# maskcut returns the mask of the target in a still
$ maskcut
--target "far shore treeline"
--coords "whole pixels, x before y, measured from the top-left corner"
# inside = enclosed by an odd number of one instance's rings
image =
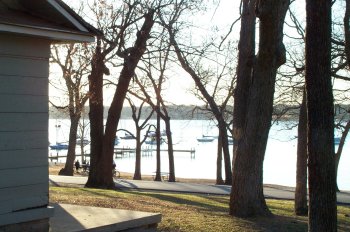
[[[174,105],[166,107],[172,120],[209,120],[213,119],[213,115],[210,112],[205,106],[183,105]],[[281,104],[274,106],[273,114],[274,120],[298,120],[300,106],[296,106],[286,105]],[[68,108],[64,109],[58,109],[51,106],[49,110],[49,119],[69,119]],[[348,117],[346,114],[346,109],[349,108],[349,105],[340,105],[336,104],[335,107],[335,117],[342,117],[340,118]],[[132,112],[130,107],[124,107],[121,116],[122,119],[131,119]],[[151,107],[143,107],[143,111],[142,118],[146,118],[151,111]],[[82,115],[86,118],[88,118],[89,108],[87,105]],[[104,116],[106,119],[108,112],[108,107],[104,107]],[[229,112],[227,113],[233,112],[233,107],[228,107]],[[152,119],[156,119],[156,115],[154,112]]]

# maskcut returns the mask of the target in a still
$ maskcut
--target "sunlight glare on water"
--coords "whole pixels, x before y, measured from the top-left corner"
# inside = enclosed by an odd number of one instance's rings
[[[189,178],[195,178],[216,179],[216,168],[217,138],[212,142],[199,142],[196,140],[204,135],[217,136],[218,132],[214,123],[206,120],[171,120],[174,149],[176,150],[183,149],[188,150],[195,149],[195,155],[193,158],[189,152],[174,153],[175,161],[175,171],[176,177]],[[278,124],[274,124],[270,131],[264,162],[264,184],[275,184],[289,186],[295,186],[296,164],[297,138],[297,127],[287,130],[287,123],[281,122]],[[49,140],[51,144],[67,141],[69,132],[69,120],[58,120],[50,119],[49,126]],[[338,176],[338,184],[341,190],[350,190],[350,174],[347,167],[350,162],[350,144],[346,142],[340,162]],[[143,156],[141,162],[142,174],[151,176],[156,169],[156,153],[153,151],[151,156]],[[123,158],[115,158],[118,170],[133,173],[135,165],[135,155],[132,154]],[[125,140],[119,139],[120,143],[115,147],[124,148],[134,148],[135,140]],[[168,160],[166,152],[161,152],[161,171],[168,172]],[[133,131],[134,125],[132,120],[122,120],[119,127]],[[144,145],[144,148],[151,148],[155,149],[155,145]],[[167,149],[166,143],[162,143],[161,149]],[[59,151],[59,155],[66,155],[66,151]],[[49,154],[56,154],[56,151],[49,150]],[[124,132],[117,132],[118,136],[124,135]],[[59,128],[54,126],[58,124],[62,125]],[[90,152],[86,146],[86,153]],[[81,152],[77,147],[77,153]],[[63,163],[66,159],[60,159]],[[229,150],[232,151],[232,145]],[[223,170],[223,178],[225,177]]]

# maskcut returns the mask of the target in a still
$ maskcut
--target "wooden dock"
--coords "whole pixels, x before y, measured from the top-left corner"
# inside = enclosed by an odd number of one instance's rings
[[[114,150],[116,157],[117,158],[121,158],[130,156],[135,154],[136,153],[136,149],[134,148],[115,148]],[[189,149],[174,149],[173,152],[176,153],[190,153],[191,157],[191,158],[195,158],[195,149],[193,148]],[[152,156],[153,152],[154,152],[158,151],[154,148],[142,148],[141,151],[142,156]],[[168,152],[168,150],[166,149],[160,149],[161,152]]]
[[[136,148],[115,148],[114,151],[115,154],[115,158],[121,158],[134,156],[136,152]],[[148,156],[152,156],[154,152],[158,151],[154,148],[152,147],[141,148],[141,154],[143,157]],[[174,153],[189,153],[191,158],[195,158],[195,150],[196,149],[193,148],[189,149],[173,149]],[[60,158],[65,158],[67,157],[66,153],[65,155],[58,155],[58,153],[56,154],[49,154],[48,159],[52,162],[53,160],[57,160]],[[166,149],[162,149],[159,151],[164,152],[168,152],[168,150]],[[90,157],[90,154],[84,154],[84,157]],[[76,154],[76,157],[81,157],[81,154]]]
[[[67,158],[67,155],[50,154],[49,154],[48,159],[52,162],[54,160],[58,160],[60,158]],[[86,157],[90,157],[90,154],[84,154],[83,156]],[[79,154],[74,155],[77,157],[80,157],[83,155]]]

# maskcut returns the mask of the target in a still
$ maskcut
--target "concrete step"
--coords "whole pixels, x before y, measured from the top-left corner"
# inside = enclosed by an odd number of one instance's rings
[[[54,216],[50,220],[50,232],[62,232],[85,231],[97,232],[136,231],[145,231],[149,232],[156,231],[157,225],[161,220],[161,214],[116,209],[95,207],[66,204],[53,204],[55,211]]]

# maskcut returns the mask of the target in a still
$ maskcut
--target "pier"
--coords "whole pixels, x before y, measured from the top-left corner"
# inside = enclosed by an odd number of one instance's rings
[[[49,159],[51,163],[53,160],[57,160],[56,161],[60,158],[67,158],[67,157],[66,153],[65,155],[58,155],[58,153],[54,154],[49,153],[51,154],[48,155],[48,159]],[[90,157],[90,154],[84,154],[83,157]],[[79,154],[74,155],[77,157],[81,157],[83,155]]]
[[[130,148],[126,147],[128,148],[115,148],[114,150],[115,158],[119,158],[130,157],[136,154],[136,148]],[[141,155],[144,157],[153,155],[153,152],[157,152],[156,148],[152,147],[145,147],[141,149]],[[189,153],[191,158],[195,158],[195,150],[196,149],[193,148],[189,149],[174,149],[173,152],[176,153]],[[57,160],[61,158],[66,158],[67,156],[66,154],[62,155],[50,153],[47,158],[52,162],[53,160]],[[166,149],[160,149],[161,152],[168,152],[168,150]],[[82,156],[86,157],[90,157],[90,154],[85,154]],[[83,155],[79,154],[76,154],[76,157],[80,157]]]
[[[114,149],[115,157],[117,158],[130,157],[130,156],[135,154],[136,153],[136,149],[134,148],[116,148]],[[151,147],[141,148],[141,155],[144,156],[152,156],[152,153],[157,151],[155,148]],[[176,153],[190,153],[191,158],[195,158],[195,149],[193,148],[189,149],[174,149],[173,152]],[[168,152],[168,150],[166,149],[160,149],[161,152]]]

